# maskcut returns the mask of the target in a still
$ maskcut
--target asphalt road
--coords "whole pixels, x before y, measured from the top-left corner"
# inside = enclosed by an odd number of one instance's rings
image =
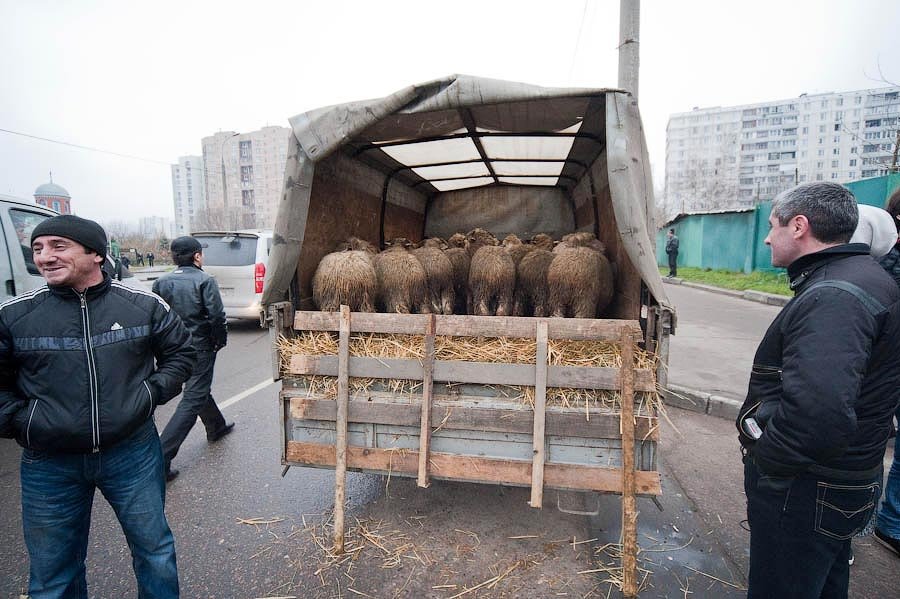
[[[182,473],[167,489],[167,514],[176,539],[183,598],[337,597],[450,597],[523,563],[489,591],[486,587],[465,597],[621,596],[614,590],[608,596],[607,572],[597,570],[618,560],[595,551],[619,539],[620,500],[612,496],[562,496],[562,506],[579,511],[597,511],[593,517],[560,514],[555,491],[546,493],[544,510],[528,508],[528,489],[436,482],[428,489],[418,489],[412,480],[348,473],[348,527],[360,520],[377,529],[382,544],[400,530],[417,549],[394,565],[378,548],[318,577],[325,556],[307,529],[332,508],[334,474],[328,470],[294,468],[281,478],[276,384],[270,382],[269,335],[252,323],[230,323],[229,346],[219,354],[213,391],[227,418],[237,423],[234,433],[215,445],[208,445],[200,425],[189,435],[174,464]],[[740,522],[745,518],[739,453],[732,422],[672,408],[662,431],[659,467],[663,483],[662,513],[647,499],[639,500],[639,561],[646,574],[641,597],[743,597],[749,537]],[[666,286],[679,312],[679,330],[672,342],[671,381],[686,386],[739,396],[757,341],[778,309],[691,289]],[[27,556],[21,534],[18,463],[21,450],[12,441],[0,440],[0,596],[17,598],[27,583]],[[95,501],[87,565],[91,598],[136,596],[128,549],[111,509],[99,495]],[[854,541],[858,560],[851,573],[851,598],[899,597],[892,575],[897,560],[868,538]],[[157,410],[157,424],[162,429],[174,408],[174,402]]]

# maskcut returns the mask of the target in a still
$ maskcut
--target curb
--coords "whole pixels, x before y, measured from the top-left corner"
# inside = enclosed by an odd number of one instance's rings
[[[732,420],[737,417],[743,402],[736,399],[712,394],[676,385],[670,385],[661,391],[665,405],[705,414],[716,417]]]
[[[775,306],[785,306],[791,298],[787,296],[780,295],[751,290],[742,291],[726,289],[688,281],[678,278],[672,278],[662,277],[664,283],[683,286],[718,294]]]

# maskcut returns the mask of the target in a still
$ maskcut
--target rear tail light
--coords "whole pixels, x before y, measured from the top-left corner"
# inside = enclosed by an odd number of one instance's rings
[[[266,270],[265,264],[261,263],[257,263],[255,266],[254,283],[255,281],[255,293],[259,294],[263,292],[263,288]]]

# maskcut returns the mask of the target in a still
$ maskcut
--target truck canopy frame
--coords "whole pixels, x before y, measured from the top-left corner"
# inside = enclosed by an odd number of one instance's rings
[[[425,199],[424,212],[440,211],[442,219],[430,219],[442,225],[424,227],[422,236],[443,236],[462,222],[465,209],[442,199],[464,189],[476,194],[479,187],[520,187],[537,196],[535,200],[552,206],[552,192],[570,201],[576,193],[593,199],[592,231],[601,238],[599,211],[597,173],[605,177],[602,193],[608,194],[622,251],[658,306],[673,314],[656,263],[652,219],[654,203],[645,141],[636,102],[628,92],[610,89],[552,88],[460,75],[455,75],[405,88],[384,98],[335,105],[300,114],[290,119],[293,131],[263,298],[264,306],[284,299],[296,274],[305,235],[316,166],[337,152],[384,175],[378,242],[384,242],[385,206],[389,188],[396,182]],[[576,228],[570,215],[558,214],[544,215],[532,222],[518,214],[515,226],[498,217],[489,228],[499,235],[509,232],[546,232],[559,236]]]

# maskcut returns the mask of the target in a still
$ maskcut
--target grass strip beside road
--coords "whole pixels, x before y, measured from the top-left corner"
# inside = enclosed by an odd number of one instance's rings
[[[723,270],[712,270],[693,267],[678,267],[678,277],[688,281],[734,290],[751,290],[788,296],[794,295],[789,286],[786,271],[754,271],[750,273],[734,272]],[[666,268],[660,268],[660,273],[664,276],[669,272]]]

